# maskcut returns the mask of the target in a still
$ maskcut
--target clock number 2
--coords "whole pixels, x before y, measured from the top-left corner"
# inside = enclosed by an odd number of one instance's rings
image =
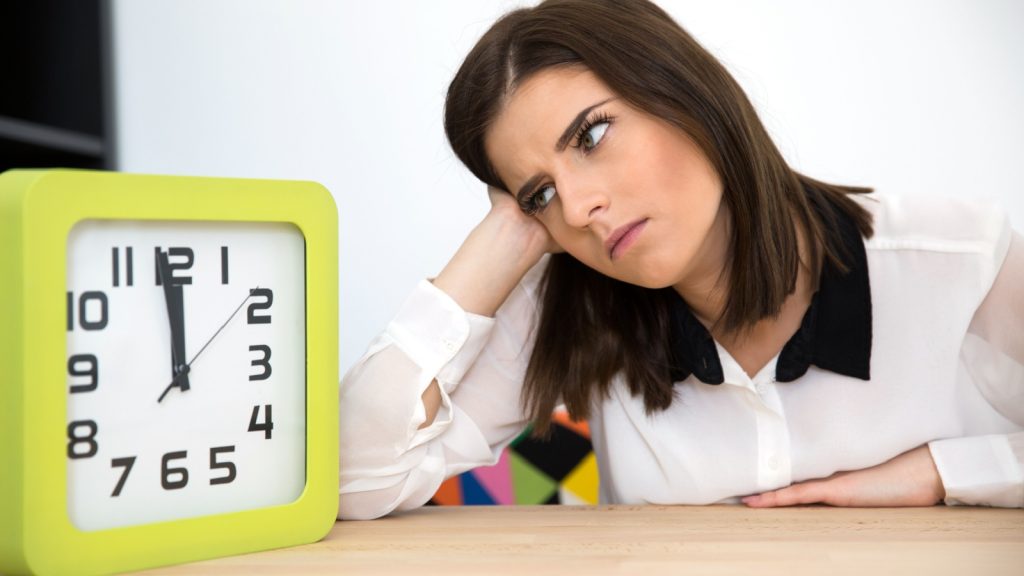
[[[271,324],[271,314],[260,315],[256,312],[260,310],[266,310],[270,308],[273,302],[273,293],[271,289],[265,288],[250,289],[250,294],[254,301],[250,303],[247,309],[247,324]],[[264,302],[256,302],[255,298],[263,298]]]

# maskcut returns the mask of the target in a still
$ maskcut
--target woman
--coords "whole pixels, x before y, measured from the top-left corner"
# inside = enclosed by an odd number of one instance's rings
[[[505,15],[477,43],[449,86],[444,125],[455,153],[489,188],[492,208],[435,280],[421,282],[393,321],[341,383],[341,518],[371,518],[424,504],[445,478],[494,461],[530,421],[543,434],[555,406],[563,401],[573,418],[589,418],[604,502],[678,504],[738,502],[761,507],[817,502],[855,506],[918,506],[942,503],[1024,506],[1024,242],[998,211],[961,202],[876,196],[863,189],[825,184],[788,168],[742,91],[721,65],[660,9],[645,1],[551,0]]]

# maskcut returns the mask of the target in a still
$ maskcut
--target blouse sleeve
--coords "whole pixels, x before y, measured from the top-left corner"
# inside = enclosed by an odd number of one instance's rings
[[[1008,433],[933,441],[929,446],[946,491],[946,503],[1008,507],[1024,507],[1024,357],[1024,238],[1011,230],[1007,223],[1001,247],[996,253],[1005,256],[989,292],[975,313],[962,347],[960,360],[974,384],[991,406],[1006,419],[1001,425]]]
[[[527,421],[521,410],[520,392],[532,344],[530,334],[537,303],[533,292],[541,263],[517,286],[493,319],[465,312],[449,296],[426,280],[419,284],[384,331],[372,343],[364,355],[342,379],[340,390],[340,493],[338,519],[367,519],[421,506],[431,498],[444,479],[478,466],[496,464],[502,449],[524,429]],[[421,396],[434,379],[438,380],[442,404],[433,422],[425,428],[426,415]]]

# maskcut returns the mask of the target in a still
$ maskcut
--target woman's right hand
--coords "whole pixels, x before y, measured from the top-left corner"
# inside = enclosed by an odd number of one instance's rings
[[[561,251],[542,224],[535,218],[523,213],[512,195],[507,192],[489,187],[488,194],[493,207],[470,234],[433,283],[450,296],[467,312],[492,317],[527,271],[535,265],[545,253]]]
[[[513,195],[502,190],[488,186],[488,194],[492,207],[485,220],[490,218],[507,221],[510,225],[516,227],[518,233],[522,234],[523,243],[519,247],[526,252],[527,258],[533,260],[535,264],[543,254],[563,251],[553,240],[547,230],[537,218],[526,214],[522,211]]]

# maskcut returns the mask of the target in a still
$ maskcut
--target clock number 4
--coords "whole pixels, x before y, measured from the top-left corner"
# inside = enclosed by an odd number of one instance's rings
[[[254,406],[252,412],[248,429],[249,432],[258,432],[263,431],[265,434],[264,439],[271,439],[274,426],[272,418],[272,405],[268,404],[263,406],[265,413],[265,419],[262,423],[259,420],[260,405]]]

